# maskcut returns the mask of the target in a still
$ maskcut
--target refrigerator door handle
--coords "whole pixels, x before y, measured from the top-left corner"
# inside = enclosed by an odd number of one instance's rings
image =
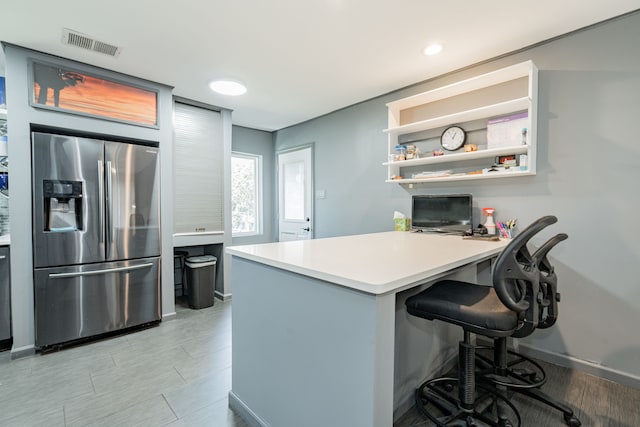
[[[99,206],[98,210],[99,214],[100,234],[99,242],[102,243],[104,242],[105,225],[104,222],[104,164],[102,161],[98,161],[98,196]]]
[[[146,263],[138,265],[126,267],[120,267],[107,269],[87,271],[80,272],[60,273],[53,273],[49,274],[49,279],[63,278],[78,277],[94,275],[107,274],[117,272],[125,272],[147,268],[153,267],[153,263]]]
[[[106,249],[107,259],[111,258],[111,248],[113,241],[113,231],[112,226],[113,217],[112,182],[112,161],[106,161],[106,198],[107,202],[106,209]]]

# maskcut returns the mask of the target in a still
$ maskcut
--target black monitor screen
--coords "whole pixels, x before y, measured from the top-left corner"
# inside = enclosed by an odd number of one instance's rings
[[[419,230],[462,234],[472,229],[472,198],[471,194],[456,194],[454,195],[417,195],[412,197],[412,229]]]

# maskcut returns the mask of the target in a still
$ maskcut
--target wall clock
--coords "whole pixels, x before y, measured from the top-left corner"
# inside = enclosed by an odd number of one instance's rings
[[[451,126],[444,130],[440,138],[441,146],[445,149],[449,151],[453,151],[457,150],[463,146],[466,140],[466,132],[461,127],[457,126]]]

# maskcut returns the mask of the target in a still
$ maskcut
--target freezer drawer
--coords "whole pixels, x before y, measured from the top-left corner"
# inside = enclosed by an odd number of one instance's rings
[[[79,266],[59,267],[34,270],[35,302],[35,344],[40,348],[160,320],[160,257],[155,257],[136,260],[93,264]]]

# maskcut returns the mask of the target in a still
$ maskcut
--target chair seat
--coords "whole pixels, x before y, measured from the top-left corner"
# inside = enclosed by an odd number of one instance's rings
[[[492,287],[451,280],[443,280],[406,300],[406,306],[409,313],[415,316],[431,320],[435,319],[458,325],[470,332],[492,337],[501,337],[510,336],[518,326],[517,314],[504,306]]]

